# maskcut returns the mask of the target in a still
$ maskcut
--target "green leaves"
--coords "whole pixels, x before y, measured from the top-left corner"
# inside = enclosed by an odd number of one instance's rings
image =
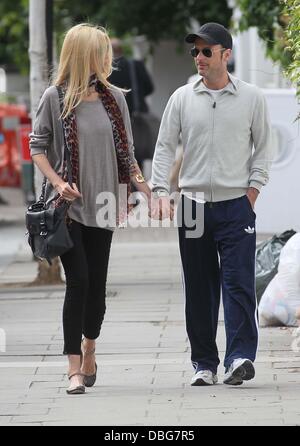
[[[104,22],[109,24],[117,34],[122,35],[128,33],[135,35],[144,35],[152,43],[164,39],[174,39],[179,42],[183,42],[185,34],[190,30],[191,20],[197,20],[201,23],[209,21],[216,21],[228,26],[233,11],[227,7],[227,3],[223,0],[216,0],[212,2],[208,0],[138,0],[127,0],[124,8],[124,1],[120,0],[111,0],[103,4],[102,11]]]
[[[216,21],[228,26],[233,12],[228,8],[226,0],[108,0],[86,1],[78,0],[54,0],[54,21],[58,44],[61,43],[64,32],[76,23],[87,21],[107,27],[109,32],[120,37],[127,35],[144,35],[152,44],[164,39],[174,39],[183,44],[185,34],[189,31],[192,19],[197,20],[201,23],[209,21]],[[29,0],[1,0],[0,5],[0,65],[15,66],[23,72],[28,71],[29,64],[28,59],[28,20]]]
[[[286,75],[296,87],[298,97],[300,98],[300,0],[237,0],[242,13],[243,14],[239,24],[240,30],[245,30],[252,26],[258,27],[259,36],[266,42],[267,55],[275,61],[280,63],[285,70]],[[300,119],[300,113],[297,118]]]
[[[23,73],[27,73],[29,68],[28,53],[28,16],[29,0],[14,0],[13,2],[8,0],[1,0],[0,7],[0,65],[12,68],[16,67]]]
[[[271,58],[274,62],[279,62],[284,68],[288,66],[291,61],[291,52],[285,48],[288,46],[284,34],[287,25],[285,16],[283,18],[283,9],[282,0],[237,0],[237,3],[242,13],[242,16],[239,24],[239,28],[242,32],[253,26],[258,28],[258,33],[260,37],[265,43],[267,56]]]
[[[292,61],[287,67],[285,72],[293,84],[296,86],[298,99],[300,96],[300,0],[283,0],[284,8],[284,16],[287,20],[286,36]],[[297,118],[300,119],[300,113]]]

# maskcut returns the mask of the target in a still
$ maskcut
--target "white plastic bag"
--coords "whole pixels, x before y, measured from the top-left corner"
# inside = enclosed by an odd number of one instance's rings
[[[283,248],[281,252],[279,263],[278,272],[266,289],[260,301],[259,310],[260,323],[264,326],[275,325],[297,326],[297,312],[300,307],[300,232],[292,236]]]

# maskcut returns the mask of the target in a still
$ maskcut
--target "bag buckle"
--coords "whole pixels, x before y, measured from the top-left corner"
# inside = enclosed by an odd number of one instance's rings
[[[44,221],[42,221],[40,227],[41,227],[40,236],[42,237],[46,237],[48,235],[47,228],[47,227]]]

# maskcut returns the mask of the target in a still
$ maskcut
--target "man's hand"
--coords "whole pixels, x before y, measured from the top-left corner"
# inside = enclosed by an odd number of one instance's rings
[[[259,194],[259,192],[256,188],[250,187],[249,187],[247,192],[247,196],[249,200],[253,210],[254,210],[255,203],[257,198]]]
[[[174,206],[170,201],[170,196],[155,198],[152,194],[150,210],[149,216],[152,218],[156,220],[160,220],[169,219],[172,221],[174,217]]]

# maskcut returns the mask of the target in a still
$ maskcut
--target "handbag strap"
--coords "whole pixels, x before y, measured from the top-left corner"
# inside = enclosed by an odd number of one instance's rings
[[[72,172],[71,155],[66,138],[64,128],[63,118],[60,118],[61,120],[63,136],[64,144],[64,162],[66,163],[68,182],[71,187],[73,182],[72,179]],[[59,100],[61,114],[62,116],[63,110],[63,104],[64,98],[63,91],[61,87],[62,86],[56,86],[57,92],[58,92]],[[46,191],[47,179],[45,176],[42,185],[42,190],[41,195],[39,199],[39,201],[45,203],[46,199]]]
[[[138,112],[141,110],[141,106],[139,92],[139,88],[137,76],[136,67],[135,61],[133,59],[129,59],[128,61],[129,67],[129,71],[131,82],[132,89],[133,109],[134,112]]]

